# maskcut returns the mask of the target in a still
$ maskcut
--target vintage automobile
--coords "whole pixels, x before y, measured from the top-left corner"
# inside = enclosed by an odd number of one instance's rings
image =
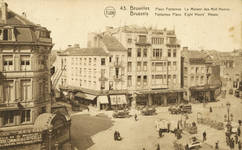
[[[201,143],[202,142],[198,141],[197,137],[194,136],[190,138],[189,141],[188,147],[189,149],[193,149],[200,148],[201,147]]]
[[[141,110],[141,114],[147,116],[151,115],[155,115],[156,114],[156,110],[155,107],[146,107]]]
[[[189,104],[183,104],[176,106],[172,106],[168,108],[168,112],[169,110],[171,114],[175,114],[188,113],[192,113],[192,106]]]
[[[112,118],[125,118],[130,117],[129,112],[130,111],[124,110],[117,110],[115,111],[114,111],[112,116],[114,117]]]

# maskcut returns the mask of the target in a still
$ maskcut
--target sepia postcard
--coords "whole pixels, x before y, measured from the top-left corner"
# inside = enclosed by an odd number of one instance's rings
[[[242,8],[242,0],[236,0],[87,0],[0,0],[0,150],[193,150],[242,150],[242,145]]]

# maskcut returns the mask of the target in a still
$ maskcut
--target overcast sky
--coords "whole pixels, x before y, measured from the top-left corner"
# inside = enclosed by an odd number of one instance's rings
[[[69,45],[77,43],[82,47],[86,47],[87,43],[87,36],[88,32],[96,32],[103,31],[107,25],[116,27],[126,25],[134,24],[147,27],[152,26],[158,28],[166,28],[171,29],[175,28],[177,36],[182,46],[187,46],[192,49],[215,49],[221,51],[229,51],[234,49],[241,48],[242,42],[241,43],[242,11],[242,0],[149,0],[147,1],[139,0],[64,0],[5,0],[8,4],[8,8],[19,14],[26,12],[28,19],[35,23],[46,27],[53,32],[51,34],[55,45],[53,49],[65,49]],[[229,8],[229,11],[219,11],[219,16],[193,17],[158,17],[154,15],[154,10],[156,7],[165,8],[181,8],[183,13],[185,8],[212,8]],[[128,9],[130,5],[137,6],[137,7],[146,6],[150,7],[151,12],[149,17],[134,16],[130,16],[128,12],[120,10],[120,6],[126,6]],[[116,16],[107,18],[104,14],[104,9],[108,6],[113,6],[116,10]]]

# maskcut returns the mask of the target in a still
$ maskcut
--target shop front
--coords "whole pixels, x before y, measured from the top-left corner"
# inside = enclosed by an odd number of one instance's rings
[[[110,99],[111,108],[114,109],[122,109],[126,107],[127,106],[127,102],[126,95],[109,95]]]
[[[97,104],[97,100],[96,97],[98,96],[86,93],[78,92],[75,94],[75,100],[79,100],[77,101],[81,104],[88,105],[93,105],[93,106]]]
[[[215,91],[219,88],[216,86],[199,86],[195,87],[192,87],[189,89],[191,94],[190,96],[191,98],[190,100],[194,102],[195,101],[202,102],[200,103],[207,102],[211,102],[216,100],[216,98]]]
[[[97,108],[100,110],[104,110],[108,109],[109,105],[108,96],[104,95],[102,96],[98,96],[97,99]]]

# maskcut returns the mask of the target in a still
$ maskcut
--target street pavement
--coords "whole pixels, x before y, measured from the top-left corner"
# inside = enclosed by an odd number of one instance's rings
[[[156,150],[157,144],[161,145],[160,146],[161,150],[170,150],[174,149],[173,142],[177,139],[173,134],[169,133],[165,133],[163,137],[159,138],[158,133],[155,126],[155,121],[158,119],[166,119],[172,121],[181,119],[182,115],[173,115],[168,112],[168,107],[157,107],[157,115],[151,116],[142,116],[139,112],[135,110],[131,110],[130,113],[131,115],[138,114],[138,121],[134,121],[134,117],[128,118],[112,118],[112,111],[99,111],[94,108],[90,108],[89,111],[86,111],[72,114],[72,120],[81,120],[79,121],[72,121],[72,126],[77,126],[83,123],[83,126],[88,125],[89,122],[85,123],[88,117],[84,119],[80,117],[84,114],[90,114],[89,118],[90,117],[94,117],[100,113],[107,115],[113,122],[112,126],[108,125],[103,125],[103,122],[97,122],[99,125],[95,126],[91,125],[87,130],[96,130],[89,136],[93,143],[84,148],[86,148],[89,150],[143,150],[144,147],[147,150]],[[193,113],[189,115],[189,120],[196,121],[197,119],[197,112],[201,112],[204,116],[208,117],[217,121],[224,121],[224,116],[227,112],[226,103],[229,101],[231,104],[230,112],[234,115],[234,121],[242,120],[242,105],[241,100],[233,96],[229,95],[225,99],[221,99],[221,97],[219,102],[207,103],[204,108],[204,104],[193,104],[192,109]],[[207,134],[207,141],[204,142],[201,149],[207,150],[214,149],[215,144],[218,140],[220,149],[226,150],[229,149],[226,144],[225,139],[225,134],[224,130],[217,130],[205,125],[197,124],[198,128],[198,134],[196,135],[201,141],[202,137],[202,134],[205,130]],[[114,141],[114,135],[115,129],[119,131],[123,139],[120,141]],[[184,144],[186,144],[191,136],[187,133],[185,131],[183,135]],[[76,136],[74,140],[75,143],[81,143],[83,139],[80,139]],[[84,132],[80,130],[75,130],[77,135],[80,135]],[[210,107],[212,107],[213,111],[212,113],[208,112]],[[99,128],[99,126],[103,126],[101,130],[97,130],[94,128]],[[236,144],[235,146],[235,150],[238,149]]]

